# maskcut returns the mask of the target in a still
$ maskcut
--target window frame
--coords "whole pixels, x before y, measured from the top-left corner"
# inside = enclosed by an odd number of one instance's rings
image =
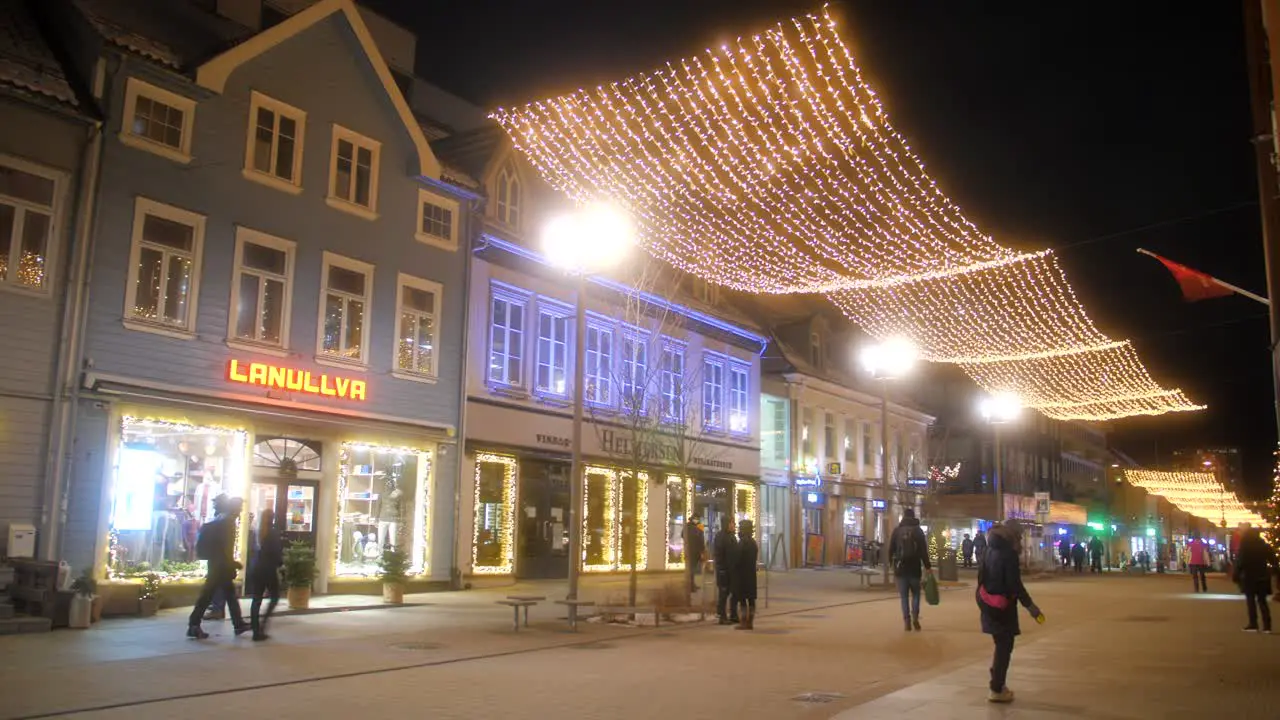
[[[164,89],[133,76],[129,76],[126,82],[124,108],[119,135],[120,141],[127,146],[152,153],[182,164],[189,164],[192,160],[191,148],[193,137],[194,119],[197,101]],[[137,100],[140,95],[183,112],[180,146],[176,148],[133,133],[132,128],[136,118]]]
[[[381,143],[357,132],[335,123],[332,127],[328,180],[326,194],[326,202],[329,206],[369,220],[378,220],[378,198]],[[338,163],[338,149],[340,141],[348,141],[357,151],[363,146],[371,151],[370,181],[369,194],[370,203],[367,207],[353,200],[347,200],[340,197],[335,193]],[[352,172],[351,189],[354,197],[356,173]],[[353,156],[353,164],[358,156]]]
[[[649,351],[652,334],[647,330],[630,326],[624,326],[619,334],[619,344],[621,368],[622,375],[618,390],[618,397],[620,412],[631,414],[636,412],[641,416],[647,416],[651,409],[648,403],[648,374],[651,360]],[[636,356],[626,352],[628,343],[632,343],[642,356],[643,362],[637,365]],[[629,388],[633,394],[639,392],[639,407],[633,402],[627,401]],[[635,367],[639,368],[640,381],[636,380]],[[628,371],[629,364],[634,370]]]
[[[350,368],[367,368],[370,361],[370,337],[373,318],[373,297],[375,274],[375,265],[324,250],[322,262],[319,293],[315,361],[320,364]],[[327,296],[330,291],[328,286],[330,271],[334,266],[365,275],[364,314],[361,330],[361,350],[359,359],[348,359],[324,351],[325,311]]]
[[[523,219],[523,184],[519,174],[509,162],[502,166],[495,179],[494,208],[494,214],[499,222],[514,230],[519,230]],[[511,198],[513,187],[516,191],[516,201],[512,203]],[[515,222],[511,222],[511,217],[514,212]]]
[[[574,371],[572,354],[575,348],[574,328],[573,317],[576,311],[573,306],[540,296],[536,305],[535,322],[535,334],[534,371],[532,379],[532,391],[540,397],[547,397],[559,399],[569,399],[575,390],[573,386]],[[558,320],[564,324],[564,361],[565,390],[561,392],[540,385],[539,375],[543,365],[543,338],[541,328],[543,315],[551,316],[553,324]],[[554,354],[555,338],[550,338],[552,357],[551,364],[547,365],[549,382],[555,371]]]
[[[129,260],[124,301],[123,324],[129,329],[153,333],[186,340],[195,339],[202,265],[203,245],[207,219],[205,215],[170,205],[139,195],[135,200],[134,216],[131,234]],[[162,323],[135,316],[132,310],[136,307],[139,276],[138,269],[142,247],[142,233],[147,214],[192,227],[193,231],[191,280],[187,305],[186,322],[180,327]]]
[[[417,221],[415,228],[415,238],[422,243],[455,252],[458,248],[459,224],[462,219],[459,202],[454,199],[445,197],[423,188],[418,188]],[[425,207],[428,203],[452,212],[452,220],[450,224],[450,236],[445,238],[425,232],[422,227],[425,217]]]
[[[404,273],[398,273],[397,280],[395,326],[393,349],[393,376],[403,379],[422,381],[434,381],[438,379],[440,360],[440,343],[444,286],[440,283]],[[416,369],[407,369],[400,366],[401,321],[405,312],[403,300],[403,291],[405,286],[433,294],[434,300],[434,309],[432,313],[432,349],[431,366],[428,370]],[[416,314],[423,314],[419,311],[412,310]]]
[[[614,323],[603,317],[588,314],[584,344],[584,364],[583,373],[584,385],[596,382],[596,392],[588,392],[587,387],[583,388],[584,403],[595,408],[613,410],[619,403],[619,392],[613,374],[616,370],[618,343],[618,335]],[[591,340],[593,332],[600,337],[609,337],[609,351],[606,355],[598,349],[594,352],[597,356],[596,371],[594,375],[590,372],[592,355]],[[601,380],[608,386],[608,398],[605,402],[598,400],[598,390]],[[599,357],[607,357],[609,372],[601,375]]]
[[[727,358],[722,354],[704,350],[703,354],[700,405],[700,415],[703,430],[712,433],[722,433],[727,429],[726,419],[728,377]],[[708,369],[713,367],[719,370],[718,388],[714,392],[715,399],[718,404],[718,420],[713,423],[708,422],[707,413],[708,384],[710,380]]]
[[[528,363],[527,345],[529,332],[528,314],[532,293],[493,280],[490,285],[490,290],[488,302],[487,343],[485,374],[485,385],[491,389],[523,392],[526,386]],[[494,353],[494,331],[495,327],[493,309],[496,300],[508,304],[507,318],[511,317],[510,307],[519,307],[522,324],[519,333],[519,377],[513,381],[509,376],[508,372],[511,355],[510,342],[511,329],[509,319],[504,328],[505,339],[503,361],[503,380],[493,380],[492,373]]]
[[[246,139],[245,163],[242,172],[243,176],[252,181],[295,195],[302,193],[302,173],[305,142],[306,112],[300,109],[255,90],[251,92]],[[285,115],[295,122],[297,130],[294,140],[295,151],[293,161],[293,181],[286,180],[272,173],[259,171],[254,166],[254,155],[257,125],[257,114],[260,109],[267,109],[273,112],[276,118],[274,125],[271,149],[272,156],[270,166],[274,167],[279,145],[279,118]]]
[[[0,164],[18,171],[47,179],[54,183],[52,202],[47,208],[30,201],[8,196],[2,196],[4,204],[15,206],[15,223],[11,243],[9,268],[19,267],[11,261],[15,252],[20,252],[22,243],[21,227],[25,222],[25,215],[28,210],[39,212],[47,211],[50,217],[46,240],[44,258],[47,279],[42,287],[36,288],[17,283],[10,279],[0,279],[0,290],[36,297],[51,297],[56,277],[54,270],[58,265],[60,245],[59,241],[62,228],[61,217],[64,190],[68,179],[66,173],[31,162],[11,155],[0,153]],[[18,212],[23,213],[23,223],[18,222]]]
[[[227,341],[228,346],[251,351],[287,356],[290,345],[292,306],[296,265],[296,242],[237,225],[231,282],[228,318]],[[244,247],[246,242],[283,251],[286,255],[286,267],[284,275],[284,300],[282,308],[281,339],[278,344],[260,340],[241,338],[236,333],[236,325],[239,312],[239,291],[241,276],[246,270],[243,264]],[[261,270],[247,269],[247,273],[260,277]]]
[[[687,375],[687,345],[680,341],[663,336],[660,345],[659,370],[659,419],[666,424],[682,424],[687,420],[688,400],[685,382]],[[678,376],[666,367],[666,360],[669,353],[674,357],[679,357],[680,372]],[[679,401],[678,414],[668,413],[668,403],[675,403],[677,396]],[[668,393],[668,381],[670,381],[670,393]]]
[[[725,400],[726,426],[731,435],[742,437],[751,435],[751,416],[750,412],[751,404],[751,366],[744,362],[731,358],[726,371]],[[741,430],[733,427],[735,387],[734,388],[734,375],[740,375],[743,379],[743,387],[741,391],[742,407],[742,415],[745,422]]]

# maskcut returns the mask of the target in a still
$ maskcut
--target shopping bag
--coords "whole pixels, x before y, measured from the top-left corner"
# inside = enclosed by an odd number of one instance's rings
[[[932,606],[938,605],[940,601],[938,583],[935,575],[931,572],[926,574],[924,582],[924,592],[927,603]]]

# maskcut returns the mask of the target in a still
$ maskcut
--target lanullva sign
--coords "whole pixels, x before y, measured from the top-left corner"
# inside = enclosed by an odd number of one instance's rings
[[[360,401],[366,401],[366,381],[322,373],[317,373],[255,362],[244,364],[233,358],[228,364],[227,379],[233,382],[292,392]]]

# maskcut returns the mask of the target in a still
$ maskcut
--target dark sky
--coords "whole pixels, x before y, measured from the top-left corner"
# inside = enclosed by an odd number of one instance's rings
[[[1265,295],[1240,2],[980,2],[976,0],[854,0],[837,5],[845,38],[886,104],[890,117],[946,191],[979,225],[1009,245],[1057,248],[1075,289],[1099,326],[1114,336],[1131,338],[1160,383],[1182,387],[1211,408],[1199,413],[1120,421],[1111,427],[1115,444],[1142,462],[1156,465],[1178,447],[1206,444],[1239,445],[1246,453],[1245,479],[1260,492],[1268,483],[1275,432],[1265,307],[1237,296],[1187,305],[1164,268],[1133,251],[1142,246]],[[369,4],[419,32],[419,74],[485,107],[518,103],[625,77],[795,14],[816,10],[821,4],[771,0],[685,0],[681,2],[434,2],[369,0]]]

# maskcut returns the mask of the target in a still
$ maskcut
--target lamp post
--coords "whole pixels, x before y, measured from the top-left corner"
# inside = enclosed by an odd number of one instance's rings
[[[867,346],[862,351],[861,360],[864,367],[871,376],[880,381],[882,394],[881,417],[881,487],[884,505],[881,520],[881,558],[883,571],[882,582],[887,586],[889,582],[889,517],[890,509],[889,496],[890,490],[889,473],[888,422],[889,382],[907,375],[918,359],[918,350],[912,342],[903,338],[891,338],[883,342]]]
[[[1001,447],[1001,426],[1016,420],[1021,411],[1022,405],[1021,400],[1014,393],[1002,392],[984,397],[979,404],[979,412],[993,428],[994,442],[994,491],[996,503],[996,513],[995,518],[997,522],[1004,521],[1004,508],[1002,482],[1002,471],[1003,461]]]
[[[588,274],[602,271],[617,264],[634,241],[634,230],[628,217],[615,206],[604,203],[594,203],[572,213],[553,218],[545,227],[542,234],[543,249],[550,262],[574,276],[576,281],[573,383],[573,419],[571,439],[571,478],[570,482],[568,600],[577,600],[580,568],[582,564],[583,488],[582,432],[585,394],[586,296]],[[576,604],[569,604],[568,611],[571,624],[576,624]]]

